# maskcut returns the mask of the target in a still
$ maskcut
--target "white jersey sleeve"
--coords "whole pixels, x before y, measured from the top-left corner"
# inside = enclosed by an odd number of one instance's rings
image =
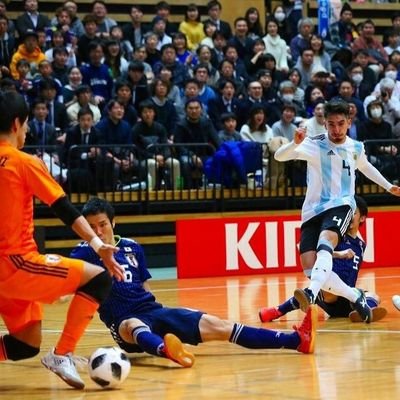
[[[366,177],[386,190],[389,191],[392,186],[393,186],[387,179],[383,177],[381,173],[369,162],[365,153],[364,145],[362,143],[362,151],[357,163],[357,167]]]

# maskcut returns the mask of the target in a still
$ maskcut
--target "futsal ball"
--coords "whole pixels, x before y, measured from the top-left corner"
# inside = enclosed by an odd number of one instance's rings
[[[400,296],[398,295],[394,295],[392,298],[393,305],[400,311]]]
[[[107,389],[110,388],[114,388],[120,385],[127,377],[130,371],[131,367],[130,361],[124,352],[120,349],[116,347],[107,347],[105,348],[99,348],[92,353],[89,360],[88,366],[90,378],[97,384],[103,388]]]

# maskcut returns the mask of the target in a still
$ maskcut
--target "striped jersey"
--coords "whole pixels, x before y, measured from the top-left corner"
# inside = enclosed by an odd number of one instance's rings
[[[110,328],[113,323],[120,322],[121,318],[132,316],[137,312],[141,312],[162,307],[156,301],[152,293],[147,291],[143,288],[143,283],[152,277],[148,270],[142,246],[135,241],[127,238],[123,238],[115,236],[116,245],[121,249],[114,256],[116,260],[124,269],[124,281],[118,281],[113,277],[112,289],[110,294],[106,300],[102,303],[98,310],[101,320]],[[87,242],[82,242],[74,248],[71,254],[71,258],[77,258],[104,267],[101,259],[93,249]]]
[[[307,137],[299,145],[295,146],[292,156],[287,159],[295,159],[307,161],[307,189],[305,198],[302,209],[302,221],[305,222],[315,216],[329,209],[340,206],[349,205],[354,211],[356,206],[354,198],[355,190],[355,172],[359,167],[369,163],[365,154],[364,147],[362,143],[347,137],[345,142],[341,144],[335,144],[329,140],[327,134],[322,134],[317,136]]]
[[[365,242],[358,236],[354,238],[350,235],[346,234],[343,239],[338,245],[335,249],[335,251],[340,251],[350,249],[354,250],[355,256],[351,259],[345,259],[333,258],[333,270],[342,280],[346,284],[351,287],[356,287],[356,282],[358,277],[359,269],[362,263],[366,246]]]

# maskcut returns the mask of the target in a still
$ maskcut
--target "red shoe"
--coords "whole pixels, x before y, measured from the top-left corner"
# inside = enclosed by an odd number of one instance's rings
[[[283,315],[276,307],[273,307],[269,308],[261,308],[259,311],[259,317],[262,323],[263,322],[270,322],[281,317]]]
[[[166,357],[175,362],[186,368],[191,367],[194,363],[195,359],[194,355],[186,350],[183,345],[181,341],[178,337],[174,335],[169,333],[164,336],[164,349]]]
[[[300,343],[298,347],[297,346],[297,351],[307,354],[310,354],[314,352],[315,341],[317,320],[318,313],[317,306],[312,303],[308,308],[306,315],[302,322],[300,326],[292,326],[298,334],[300,338]]]

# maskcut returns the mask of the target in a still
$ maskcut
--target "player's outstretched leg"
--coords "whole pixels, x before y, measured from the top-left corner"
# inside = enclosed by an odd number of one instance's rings
[[[41,360],[42,364],[57,375],[69,385],[77,389],[83,389],[85,385],[83,381],[80,377],[78,373],[73,359],[72,354],[60,355],[55,354],[53,349],[45,355]]]
[[[359,296],[355,303],[353,303],[353,306],[355,310],[359,315],[362,321],[368,323],[372,322],[372,318],[373,316],[372,311],[368,304],[363,290],[354,288],[359,292]]]
[[[300,343],[297,349],[300,352],[308,354],[309,353],[314,353],[317,321],[318,313],[318,309],[316,305],[312,304],[308,308],[306,315],[301,325],[293,327],[299,336],[300,338]]]
[[[398,295],[394,295],[392,298],[392,302],[395,307],[400,311],[400,296]]]
[[[283,348],[297,350],[304,353],[312,353],[314,349],[315,330],[316,318],[316,307],[310,307],[302,323],[299,327],[294,327],[294,332],[290,333],[286,333],[274,330],[252,327],[238,323],[234,323],[232,329],[229,339],[230,343],[234,343],[246,348],[257,349],[276,349]]]
[[[185,349],[180,339],[176,336],[170,333],[164,336],[164,350],[166,357],[186,368],[191,367],[194,363],[195,359],[194,355]]]
[[[293,297],[292,297],[277,307],[269,307],[271,308],[264,307],[259,310],[259,317],[262,322],[270,322],[281,317],[281,316],[285,315],[291,311],[299,309],[299,304],[297,300]]]

